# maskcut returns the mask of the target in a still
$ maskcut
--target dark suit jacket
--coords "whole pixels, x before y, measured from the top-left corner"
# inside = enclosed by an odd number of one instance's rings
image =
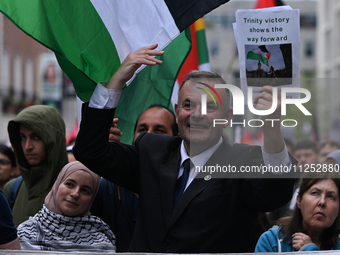
[[[181,253],[246,252],[249,246],[253,227],[259,211],[266,211],[273,210],[287,203],[292,196],[293,180],[289,179],[222,179],[213,177],[208,182],[202,178],[195,178],[179,200],[173,210],[174,189],[180,165],[180,150],[181,138],[143,133],[136,141],[135,146],[131,146],[120,143],[107,143],[109,131],[114,114],[114,110],[103,110],[91,109],[85,104],[83,108],[83,113],[81,125],[74,150],[75,157],[96,173],[117,184],[139,194],[139,205],[136,226],[130,251],[141,252],[152,252]],[[257,146],[240,145],[236,144],[232,148],[224,141],[207,163],[226,165],[230,164],[239,167],[243,165],[258,165],[263,164],[261,148]]]
[[[90,210],[91,214],[97,216],[110,226],[111,229],[115,235],[116,239],[115,243],[117,252],[128,252],[131,244],[135,224],[137,216],[138,204],[138,200],[137,196],[127,189],[122,188],[111,182],[101,177],[100,183],[100,187]]]

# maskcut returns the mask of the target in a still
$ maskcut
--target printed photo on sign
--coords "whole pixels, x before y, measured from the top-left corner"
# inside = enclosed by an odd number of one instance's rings
[[[244,95],[247,97],[249,91],[254,99],[262,86],[269,85],[278,88],[279,92],[284,87],[300,87],[300,34],[299,9],[293,9],[289,6],[274,7],[259,9],[237,10],[235,14],[236,18],[236,22],[233,26],[238,50],[240,69],[240,84]],[[291,92],[286,94],[287,98],[300,98],[300,94]]]
[[[261,87],[266,85],[277,86],[288,85],[292,83],[292,49],[291,44],[260,45],[249,45],[245,44],[245,64],[246,70],[247,86]]]

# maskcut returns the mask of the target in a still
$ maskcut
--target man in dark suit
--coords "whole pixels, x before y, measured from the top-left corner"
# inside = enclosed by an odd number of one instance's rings
[[[82,121],[74,151],[75,157],[98,174],[119,185],[139,194],[139,206],[136,225],[131,247],[132,252],[153,252],[182,253],[247,252],[253,227],[259,211],[273,210],[285,204],[292,195],[293,183],[291,179],[277,178],[273,179],[221,178],[214,173],[204,174],[195,172],[196,166],[231,166],[238,170],[248,166],[279,165],[289,166],[295,159],[289,157],[283,141],[279,125],[267,123],[262,127],[264,134],[264,147],[237,144],[229,146],[222,137],[223,128],[229,124],[213,126],[213,119],[222,119],[231,120],[234,111],[228,106],[228,91],[223,89],[216,89],[224,104],[215,104],[209,99],[207,103],[207,115],[201,114],[201,101],[202,89],[207,87],[192,79],[197,77],[200,81],[213,86],[210,77],[224,84],[223,79],[217,74],[209,72],[192,72],[180,87],[176,116],[181,138],[143,133],[137,139],[134,146],[117,143],[109,143],[107,139],[117,103],[123,86],[141,64],[154,65],[162,62],[152,57],[164,53],[153,49],[158,45],[151,45],[129,54],[105,87],[98,84],[89,104],[83,106]],[[271,107],[272,97],[272,88],[268,86],[260,89],[261,93],[254,100],[257,110],[266,110]],[[185,178],[183,195],[176,196],[178,183]],[[273,119],[280,119],[280,100],[277,110],[266,118]],[[190,159],[193,165],[187,167],[186,159]]]
[[[116,252],[128,252],[132,239],[135,224],[137,216],[138,204],[138,195],[115,184],[101,177],[100,183],[100,187],[90,210],[91,214],[100,217],[104,222],[108,224],[115,235],[116,239]],[[141,133],[145,132],[149,133],[173,136],[178,136],[178,129],[176,121],[176,117],[171,110],[161,105],[155,104],[148,107],[137,119],[134,130],[134,135],[133,144]],[[114,142],[120,142],[121,131],[117,127],[118,118],[114,118],[110,132],[109,141]]]

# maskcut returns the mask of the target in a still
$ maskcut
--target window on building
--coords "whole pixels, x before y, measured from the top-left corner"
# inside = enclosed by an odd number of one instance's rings
[[[20,53],[16,53],[14,57],[14,68],[13,77],[14,89],[15,97],[18,99],[20,99],[23,89],[22,76],[22,60],[21,55]]]
[[[212,41],[209,48],[210,48],[210,53],[212,54],[210,54],[213,58],[217,58],[219,56],[220,52],[220,47],[219,42],[214,40],[215,41]]]
[[[240,78],[240,72],[238,71],[233,71],[232,73],[232,77],[235,78]]]
[[[232,23],[236,21],[235,19],[235,15],[207,15],[204,17],[205,23],[207,28],[214,28],[231,29],[232,27]]]
[[[220,23],[221,21],[221,26],[225,29],[232,28],[232,23],[236,21],[235,18],[234,14],[233,16],[229,15],[222,15],[221,18]]]
[[[300,27],[303,28],[316,28],[316,25],[317,19],[315,14],[301,14],[300,19]]]
[[[305,55],[308,59],[309,58],[314,56],[314,43],[310,41],[307,41],[305,44]]]
[[[4,49],[2,58],[1,73],[0,73],[2,78],[0,79],[1,85],[1,94],[9,95],[10,83],[10,55],[8,50],[6,49]]]
[[[336,39],[338,43],[340,39],[339,24],[340,26],[340,10],[338,10],[336,14],[337,25],[336,26],[335,25],[333,29],[335,34],[336,34]],[[340,51],[339,47],[336,47],[337,54],[336,55],[339,59],[340,55]]]
[[[28,57],[25,62],[25,85],[26,95],[27,99],[32,99],[33,97],[34,91],[33,82],[34,84],[33,77],[33,65],[32,58],[30,57]]]

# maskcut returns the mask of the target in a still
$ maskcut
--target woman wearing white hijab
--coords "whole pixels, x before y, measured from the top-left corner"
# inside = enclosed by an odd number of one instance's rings
[[[75,252],[80,251],[103,252],[115,252],[115,237],[107,224],[99,218],[95,216],[91,216],[89,210],[98,191],[101,178],[79,162],[75,161],[68,164],[61,170],[55,183],[46,198],[42,209],[33,217],[19,225],[18,230],[18,234],[22,250],[42,250],[65,251]]]

